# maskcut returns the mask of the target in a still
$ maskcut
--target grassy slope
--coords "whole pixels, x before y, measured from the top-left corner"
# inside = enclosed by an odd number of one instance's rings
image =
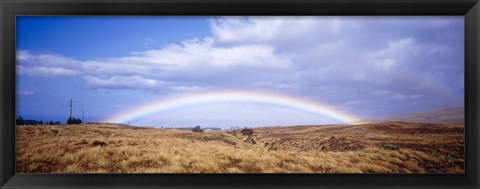
[[[463,173],[463,126],[457,125],[423,124],[392,122],[351,126],[315,126],[271,127],[257,128],[252,138],[245,136],[238,132],[216,132],[194,133],[187,131],[132,127],[109,124],[66,126],[17,126],[17,172],[28,173],[147,173],[313,173]],[[401,150],[389,150],[381,147],[385,143],[394,144]]]
[[[378,118],[374,118],[363,120],[363,122],[374,123],[392,121],[417,122],[420,123],[429,123],[452,124],[459,124],[463,125],[465,120],[464,115],[465,115],[464,111],[464,107],[458,107],[454,108],[449,108],[440,110],[424,112],[419,112],[399,115],[383,117]]]

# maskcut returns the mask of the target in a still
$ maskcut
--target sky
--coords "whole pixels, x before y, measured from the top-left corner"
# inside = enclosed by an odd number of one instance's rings
[[[73,100],[73,117],[82,118],[87,122],[116,122],[134,125],[162,127],[191,127],[196,125],[228,128],[232,126],[249,127],[282,125],[341,124],[367,118],[464,106],[464,16],[365,16],[361,17],[345,16],[254,17],[160,16],[17,16],[16,24],[17,114],[25,119],[66,122],[69,116],[69,101]]]

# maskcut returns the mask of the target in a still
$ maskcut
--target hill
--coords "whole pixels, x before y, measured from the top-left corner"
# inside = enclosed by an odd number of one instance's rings
[[[382,117],[377,118],[373,118],[362,120],[363,123],[374,123],[394,121],[412,122],[421,123],[432,123],[455,124],[464,124],[465,120],[464,115],[464,107],[458,107],[454,108],[451,108],[425,112],[417,112],[413,113]]]

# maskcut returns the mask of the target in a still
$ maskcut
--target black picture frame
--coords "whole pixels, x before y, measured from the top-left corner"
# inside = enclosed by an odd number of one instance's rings
[[[21,188],[398,188],[436,188],[442,189],[458,188],[467,189],[480,188],[479,166],[479,112],[480,98],[479,91],[480,71],[479,67],[480,41],[480,0],[104,0],[0,0],[0,42],[1,71],[0,82],[1,93],[0,98],[0,189]],[[15,174],[15,27],[15,17],[19,15],[464,15],[465,21],[465,174],[396,174],[392,175],[376,174],[116,174]]]

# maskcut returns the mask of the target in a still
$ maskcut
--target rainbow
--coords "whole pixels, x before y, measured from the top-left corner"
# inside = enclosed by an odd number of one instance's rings
[[[278,106],[301,111],[321,116],[325,116],[341,123],[350,124],[359,124],[361,119],[353,115],[337,110],[330,106],[316,102],[305,100],[283,95],[259,92],[246,92],[229,91],[225,92],[221,92],[201,93],[168,98],[161,99],[157,101],[139,106],[130,111],[121,113],[106,120],[104,122],[117,123],[124,123],[146,117],[155,113],[162,112],[174,109],[196,106],[200,106],[206,104],[232,102],[263,104]]]

